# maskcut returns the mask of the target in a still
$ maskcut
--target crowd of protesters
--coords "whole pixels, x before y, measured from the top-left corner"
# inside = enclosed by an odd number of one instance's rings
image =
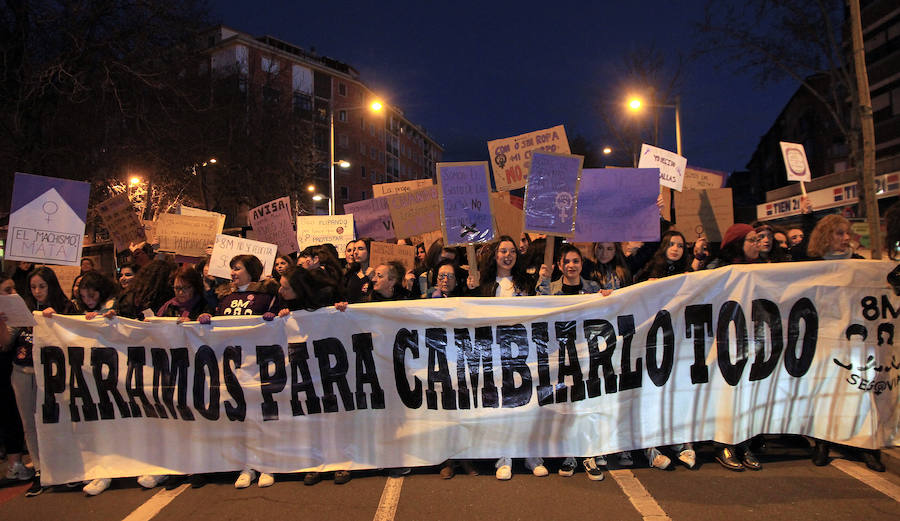
[[[542,264],[548,238],[504,236],[478,249],[475,259],[465,259],[465,249],[446,247],[439,240],[428,247],[418,243],[413,267],[394,261],[373,266],[369,256],[371,241],[365,237],[348,243],[342,260],[332,244],[308,247],[296,255],[276,257],[273,273],[265,273],[261,261],[253,255],[239,255],[230,260],[231,280],[209,276],[209,259],[178,265],[170,255],[155,254],[148,244],[132,249],[130,263],[120,265],[117,279],[101,274],[88,258],[82,264],[82,271],[68,295],[51,268],[19,262],[10,273],[0,273],[0,294],[20,294],[30,309],[46,316],[58,314],[83,314],[88,319],[167,317],[209,324],[212,316],[258,315],[265,321],[294,312],[333,306],[342,311],[357,303],[382,302],[422,298],[487,297],[594,294],[608,295],[632,284],[726,265],[858,258],[851,245],[850,222],[839,215],[829,215],[816,222],[806,200],[800,226],[784,230],[763,222],[734,224],[726,230],[720,244],[714,245],[702,238],[690,238],[662,220],[660,243],[594,243],[587,252],[557,239],[553,266]],[[7,462],[6,482],[32,482],[26,496],[41,494],[39,450],[34,422],[37,390],[34,373],[31,328],[10,328],[0,313],[0,432]],[[734,446],[715,444],[715,460],[732,471],[760,470],[762,466],[750,448],[765,444],[759,437]],[[648,447],[643,451],[650,466],[665,469],[676,459],[693,469],[697,456],[691,443],[667,447]],[[580,464],[589,480],[601,480],[609,458],[624,468],[635,462],[630,451],[584,458]],[[246,467],[238,474],[234,487],[272,486],[275,476]],[[478,474],[471,461],[451,460],[441,465],[440,477],[451,478],[460,466],[467,474]],[[900,240],[896,224],[900,209],[888,212],[888,248],[893,257]],[[502,455],[495,463],[497,480],[512,478],[513,459]],[[816,466],[828,463],[829,443],[817,439],[811,456]],[[111,479],[98,479],[78,485],[89,495],[97,495],[110,486]],[[536,477],[550,474],[542,457],[527,458],[525,465]],[[571,477],[579,466],[575,457],[567,457],[558,465],[558,475]],[[138,484],[149,489],[169,480],[169,476],[138,476]],[[860,451],[868,467],[884,471],[877,451]],[[339,485],[352,480],[349,470],[334,471],[333,480]],[[311,486],[324,478],[321,472],[305,473],[303,482]],[[188,478],[194,487],[202,486],[206,478],[199,474]],[[900,288],[900,270],[894,270],[892,284]],[[410,468],[390,469],[392,475],[407,474]],[[33,466],[28,467],[22,457],[28,451]]]

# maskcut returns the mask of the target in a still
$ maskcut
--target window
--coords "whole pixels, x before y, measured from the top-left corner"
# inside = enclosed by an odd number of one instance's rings
[[[338,143],[341,148],[348,148],[349,144],[349,139],[347,135],[342,134],[338,136]]]
[[[370,153],[371,159],[376,160],[378,158],[376,149],[373,147],[370,148]]]
[[[338,88],[338,92],[340,96],[346,96],[347,94],[347,89],[346,84],[342,83],[339,83]]]
[[[340,186],[340,196],[343,201],[345,201],[349,199],[349,191],[348,187],[344,186]]]
[[[280,92],[278,89],[270,87],[268,84],[263,87],[263,99],[266,104],[273,105],[277,105],[280,100]]]
[[[369,131],[372,136],[375,136],[376,134],[374,125],[370,124],[369,127]]]
[[[312,100],[310,96],[300,91],[294,91],[293,96],[293,105],[294,113],[307,116],[310,116],[312,111]]]
[[[360,141],[360,145],[359,150],[361,155],[365,156],[367,152],[367,146],[365,143],[361,142]]]
[[[263,72],[268,74],[277,75],[280,71],[280,64],[277,60],[266,57],[261,57],[261,68]]]
[[[364,190],[362,190],[361,193],[361,200],[365,200],[367,196],[367,192]]]
[[[362,165],[360,166],[361,170],[361,176],[362,178],[366,178],[366,169],[365,165]]]
[[[360,128],[361,130],[365,130],[365,122],[363,117],[361,115],[360,120]]]
[[[345,110],[340,110],[339,112],[338,110],[339,121],[344,122],[348,121],[347,120],[347,111]]]

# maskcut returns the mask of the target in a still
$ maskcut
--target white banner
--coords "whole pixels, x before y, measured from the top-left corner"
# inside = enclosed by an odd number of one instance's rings
[[[278,245],[229,235],[217,234],[209,262],[209,275],[227,279],[231,279],[231,270],[230,263],[233,258],[238,255],[248,254],[257,257],[263,265],[263,276],[267,276],[272,273],[274,262],[278,249]]]
[[[676,276],[618,290],[611,295],[427,300],[351,305],[345,313],[329,308],[263,322],[260,317],[215,317],[211,326],[167,321],[143,323],[122,319],[85,321],[82,317],[37,317],[35,357],[38,391],[37,422],[44,484],[103,477],[230,471],[250,467],[266,472],[434,465],[448,458],[542,457],[584,456],[691,441],[739,442],[760,433],[794,433],[867,448],[899,443],[900,354],[893,340],[900,302],[884,281],[893,264],[875,261],[829,261],[724,268]]]

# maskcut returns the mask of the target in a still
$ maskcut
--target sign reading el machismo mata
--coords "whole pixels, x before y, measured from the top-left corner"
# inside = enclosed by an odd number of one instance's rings
[[[60,265],[76,266],[80,264],[90,190],[90,183],[19,173],[15,175],[5,259]]]
[[[488,142],[489,155],[491,159],[495,183],[497,191],[507,191],[524,187],[529,170],[532,154],[539,151],[569,154],[570,150],[568,141],[563,124],[551,128],[532,132],[508,138],[493,140]]]

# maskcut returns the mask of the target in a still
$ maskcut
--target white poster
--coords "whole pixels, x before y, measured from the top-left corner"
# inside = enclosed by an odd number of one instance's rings
[[[223,232],[226,216],[220,213],[204,210],[183,205],[179,205],[179,214],[182,215],[205,217],[213,217],[217,219],[217,234],[221,234]]]
[[[249,254],[257,257],[263,265],[263,277],[272,273],[275,258],[277,254],[277,245],[228,235],[218,234],[213,247],[209,265],[209,275],[231,280],[230,260],[237,255]]]
[[[297,238],[300,252],[308,246],[319,245],[329,243],[334,245],[338,252],[341,259],[345,257],[345,244],[354,239],[354,227],[353,214],[346,214],[342,215],[322,216],[297,216]]]
[[[647,282],[603,295],[436,299],[350,305],[346,312],[325,308],[264,322],[261,317],[216,317],[211,325],[177,324],[174,319],[148,323],[121,319],[88,321],[79,316],[39,317],[34,337],[38,432],[44,485],[104,477],[234,471],[245,468],[274,472],[436,465],[449,458],[544,457],[580,456],[705,440],[733,444],[763,433],[792,433],[865,448],[899,444],[900,351],[894,338],[900,302],[884,280],[893,262],[839,261],[730,266]]]
[[[686,167],[687,165],[687,159],[677,154],[664,149],[645,144],[642,144],[638,168],[659,168],[660,172],[660,185],[671,188],[677,191],[682,191]]]
[[[811,174],[805,150],[802,144],[786,142],[779,142],[781,149],[785,166],[788,181],[811,181]]]

